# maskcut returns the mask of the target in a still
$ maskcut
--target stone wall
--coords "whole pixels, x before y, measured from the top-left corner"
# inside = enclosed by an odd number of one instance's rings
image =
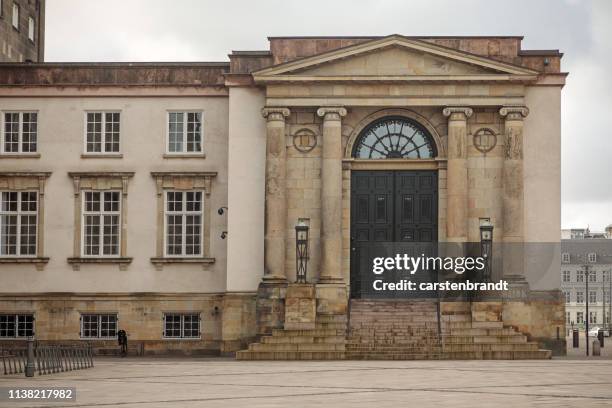
[[[74,342],[80,340],[80,315],[87,313],[116,313],[118,317],[118,328],[127,331],[130,347],[138,347],[146,354],[168,353],[195,354],[219,354],[222,342],[222,322],[225,318],[223,307],[225,302],[222,295],[186,294],[153,294],[141,293],[124,295],[114,294],[35,294],[11,296],[4,294],[0,297],[0,310],[4,313],[33,313],[35,317],[35,331],[36,339],[45,342]],[[201,339],[163,339],[163,314],[166,312],[200,313],[201,320],[200,325]],[[86,340],[93,343],[96,348],[113,350],[118,347],[116,340]],[[248,330],[248,325],[244,324],[242,330]],[[228,313],[232,312],[228,306]]]

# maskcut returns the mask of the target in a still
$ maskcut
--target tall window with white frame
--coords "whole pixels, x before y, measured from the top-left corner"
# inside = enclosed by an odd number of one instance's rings
[[[34,315],[30,313],[4,313],[0,315],[0,338],[4,339],[25,338],[34,336]]]
[[[31,191],[2,191],[0,194],[0,256],[5,257],[36,257],[37,243],[38,193]]]
[[[204,207],[202,191],[166,191],[165,216],[165,256],[170,257],[202,257],[203,205]]]
[[[87,339],[97,338],[98,339],[112,339],[117,337],[117,325],[118,319],[116,313],[105,313],[103,314],[82,314],[80,319],[81,327],[80,337]]]
[[[15,29],[19,30],[19,15],[20,9],[18,4],[17,3],[13,3],[12,8],[12,25]]]
[[[85,152],[93,154],[116,153],[120,153],[120,112],[86,112],[86,129]]]
[[[121,193],[118,191],[85,191],[83,195],[82,250],[82,256],[87,257],[115,257],[119,255],[120,238],[121,204]]]
[[[168,112],[168,134],[167,153],[172,154],[202,154],[202,112],[196,111],[187,111],[185,112]]]
[[[565,301],[566,304],[569,304],[571,301],[571,292],[569,291],[564,291]]]
[[[164,313],[164,323],[163,338],[170,338],[183,339],[194,338],[200,338],[200,313]]]
[[[0,148],[0,153],[8,154],[37,153],[38,116],[37,112],[4,112],[3,117],[4,121],[3,132],[3,139]]]
[[[28,39],[32,42],[34,42],[35,36],[34,38],[35,32],[35,27],[34,18],[30,16],[29,18],[28,16]]]

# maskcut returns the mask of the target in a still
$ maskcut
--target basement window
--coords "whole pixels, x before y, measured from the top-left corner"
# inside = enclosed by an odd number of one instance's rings
[[[196,339],[200,338],[200,322],[201,318],[199,313],[165,313],[163,317],[164,330],[163,331],[163,337],[173,339]]]
[[[0,314],[0,338],[6,339],[15,338],[25,338],[34,336],[34,318],[33,314]]]

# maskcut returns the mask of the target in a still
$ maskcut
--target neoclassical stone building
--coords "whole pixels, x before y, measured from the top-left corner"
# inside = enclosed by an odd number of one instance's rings
[[[521,50],[521,37],[390,37],[272,37],[268,51],[233,51],[229,63],[120,64],[7,64],[0,66],[0,105],[3,127],[0,155],[0,190],[3,194],[0,314],[0,336],[17,339],[33,332],[39,340],[62,341],[88,339],[111,349],[117,327],[125,328],[139,351],[235,352],[256,341],[239,358],[376,358],[392,353],[405,357],[540,358],[565,348],[557,333],[564,333],[564,303],[559,290],[560,171],[560,100],[566,74],[560,71],[561,54],[555,50]],[[480,242],[480,225],[486,221],[494,225],[493,279],[510,281],[512,290],[496,296],[470,299],[370,300],[363,283],[371,257],[381,248],[402,250],[404,244],[457,245]],[[371,344],[364,331],[385,330],[375,325],[377,311],[394,316],[411,333],[420,333],[427,350],[417,355],[407,339],[389,338],[403,350],[386,351],[372,346],[368,357],[357,344]],[[295,225],[309,225],[309,257],[306,284],[296,284]],[[498,335],[520,345],[490,346],[487,337]],[[487,346],[464,346],[481,341]]]

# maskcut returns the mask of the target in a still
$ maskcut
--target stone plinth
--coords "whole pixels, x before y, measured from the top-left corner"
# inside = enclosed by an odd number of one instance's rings
[[[256,307],[257,329],[257,336],[266,335],[271,333],[273,329],[282,328],[284,323],[284,301],[288,284],[280,283],[261,282],[258,288]]]
[[[316,309],[315,284],[288,284],[287,289],[285,303],[285,313],[284,326],[285,330],[311,330],[315,328],[316,318]]]
[[[316,284],[316,310],[318,315],[346,315],[348,310],[348,293],[346,285],[342,283],[343,284]]]

